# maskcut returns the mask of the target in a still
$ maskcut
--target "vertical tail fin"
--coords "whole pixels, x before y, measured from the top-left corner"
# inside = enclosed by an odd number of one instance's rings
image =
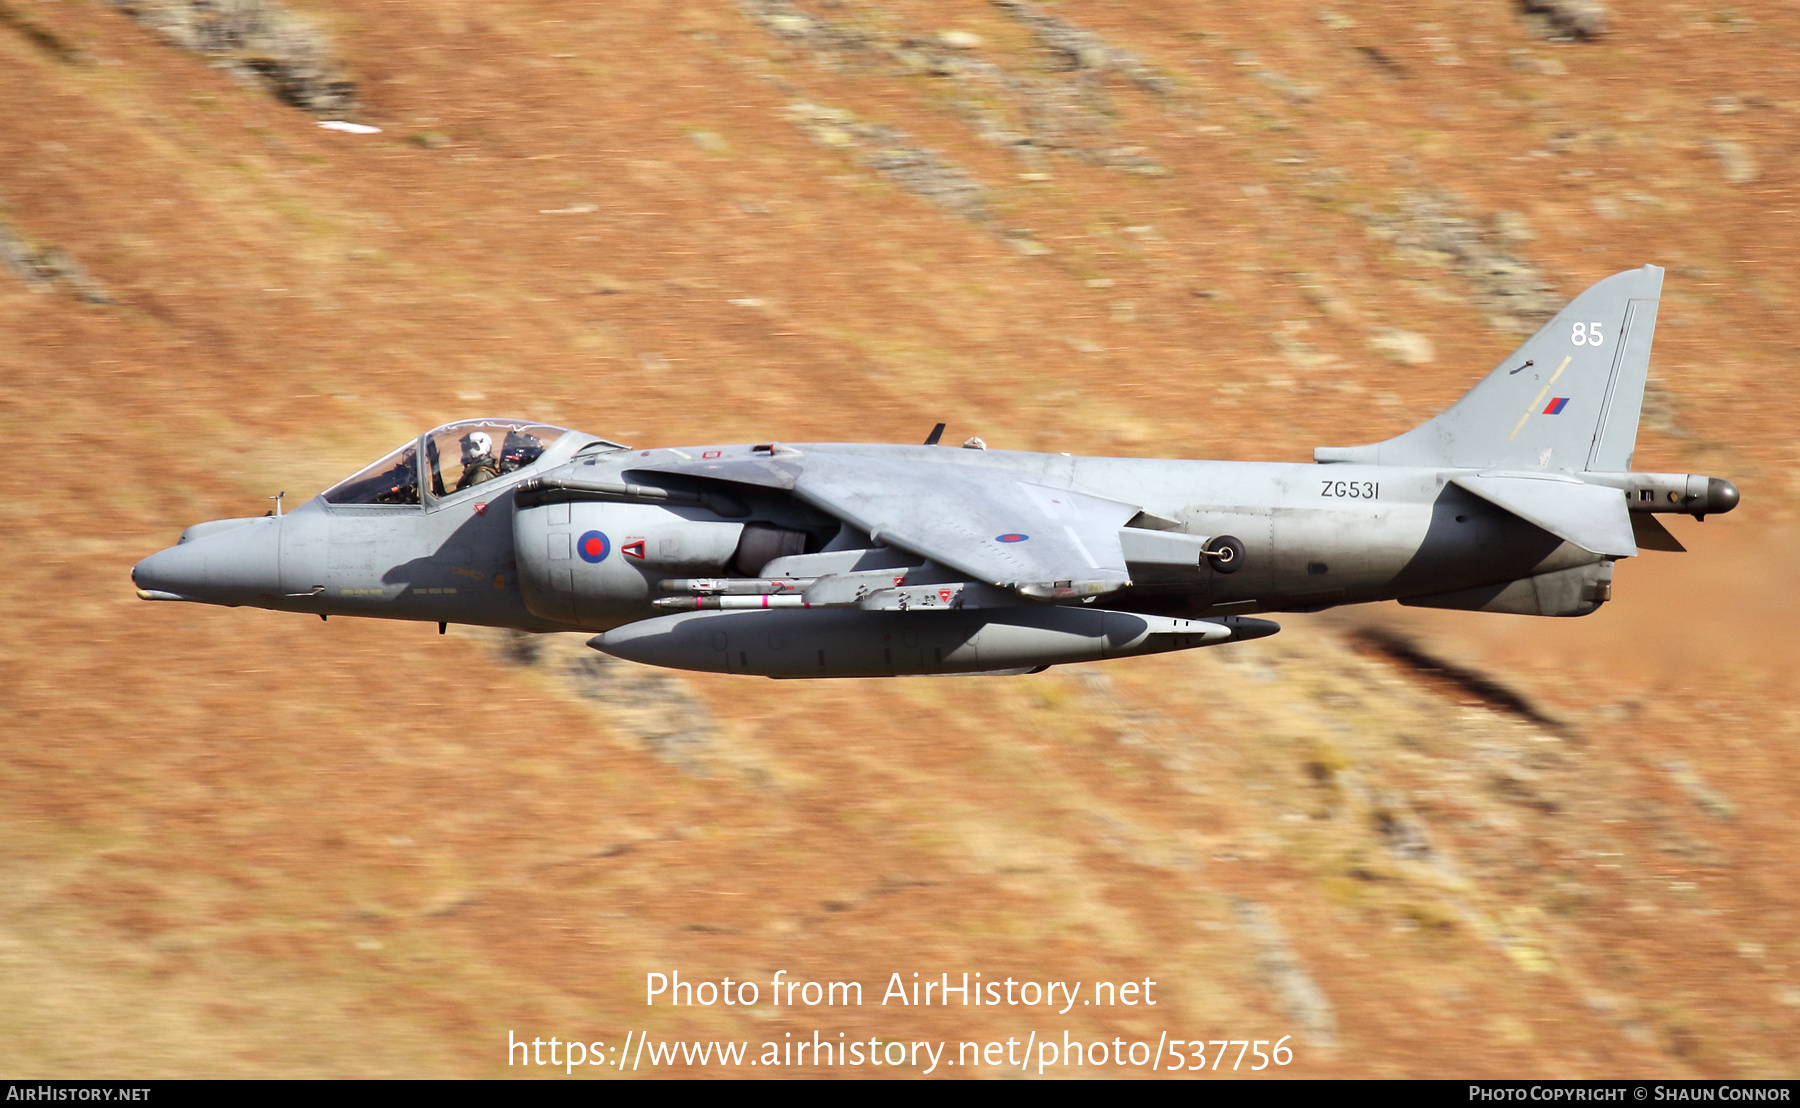
[[[1315,461],[1429,467],[1573,472],[1630,470],[1664,270],[1649,265],[1601,280],[1582,293],[1451,407],[1433,419],[1393,439],[1359,447],[1315,449]]]

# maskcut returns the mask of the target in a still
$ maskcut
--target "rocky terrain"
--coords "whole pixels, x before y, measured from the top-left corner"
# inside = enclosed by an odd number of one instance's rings
[[[535,1038],[1002,1040],[1294,1037],[1291,1076],[1792,1076],[1800,1034],[1800,727],[1795,468],[1800,20],[1789,5],[1426,4],[786,0],[381,3],[363,0],[0,0],[0,428],[11,457],[0,617],[0,1058],[16,1076],[506,1076],[508,1032]],[[1376,607],[1283,617],[1284,633],[1253,644],[1005,678],[780,683],[643,670],[561,640],[138,602],[127,571],[189,524],[310,496],[426,426],[473,414],[521,415],[635,442],[917,440],[939,419],[998,448],[1286,460],[1389,436],[1435,414],[1587,283],[1648,261],[1668,267],[1638,468],[1728,476],[1745,491],[1739,512],[1671,526],[1692,551],[1627,562],[1603,611],[1572,622]],[[891,973],[1159,983],[1156,1009],[881,1008]],[[863,982],[862,1008],[645,1007],[646,972]]]

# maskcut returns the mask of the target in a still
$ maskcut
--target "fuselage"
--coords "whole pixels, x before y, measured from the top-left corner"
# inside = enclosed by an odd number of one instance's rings
[[[787,542],[774,566],[807,571],[806,557],[860,549],[877,552],[858,563],[926,583],[956,576],[864,536],[846,535],[836,520],[776,489],[734,487],[727,496],[701,496],[679,479],[659,482],[678,499],[662,501],[636,470],[697,459],[749,458],[768,447],[749,444],[635,450],[569,431],[532,464],[461,490],[425,488],[412,503],[333,503],[323,494],[284,514],[201,524],[133,570],[139,589],[152,596],[307,613],[511,627],[534,631],[601,631],[666,614],[654,602],[669,595],[664,582],[737,575],[748,526]],[[1206,564],[1134,568],[1132,586],[1100,599],[1102,608],[1193,617],[1298,610],[1447,593],[1606,561],[1450,484],[1461,471],[1378,466],[1135,459],[867,444],[794,444],[781,447],[801,458],[812,450],[975,467],[983,472],[1142,506],[1141,528],[1240,541],[1245,557],[1233,573]],[[545,498],[540,488],[560,484],[638,490],[641,495],[596,493]]]

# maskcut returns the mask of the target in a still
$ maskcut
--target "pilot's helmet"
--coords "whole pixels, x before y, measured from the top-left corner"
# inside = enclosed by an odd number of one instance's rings
[[[492,437],[483,431],[473,431],[461,437],[462,460],[465,465],[470,464],[491,456],[492,452]]]
[[[501,459],[503,470],[508,472],[530,465],[538,459],[544,451],[545,447],[541,439],[532,433],[516,430],[509,431],[503,443]]]

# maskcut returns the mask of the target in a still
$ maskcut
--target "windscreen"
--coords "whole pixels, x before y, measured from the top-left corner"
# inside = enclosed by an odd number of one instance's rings
[[[420,494],[416,442],[409,442],[351,477],[327,490],[321,495],[329,504],[420,504]]]

